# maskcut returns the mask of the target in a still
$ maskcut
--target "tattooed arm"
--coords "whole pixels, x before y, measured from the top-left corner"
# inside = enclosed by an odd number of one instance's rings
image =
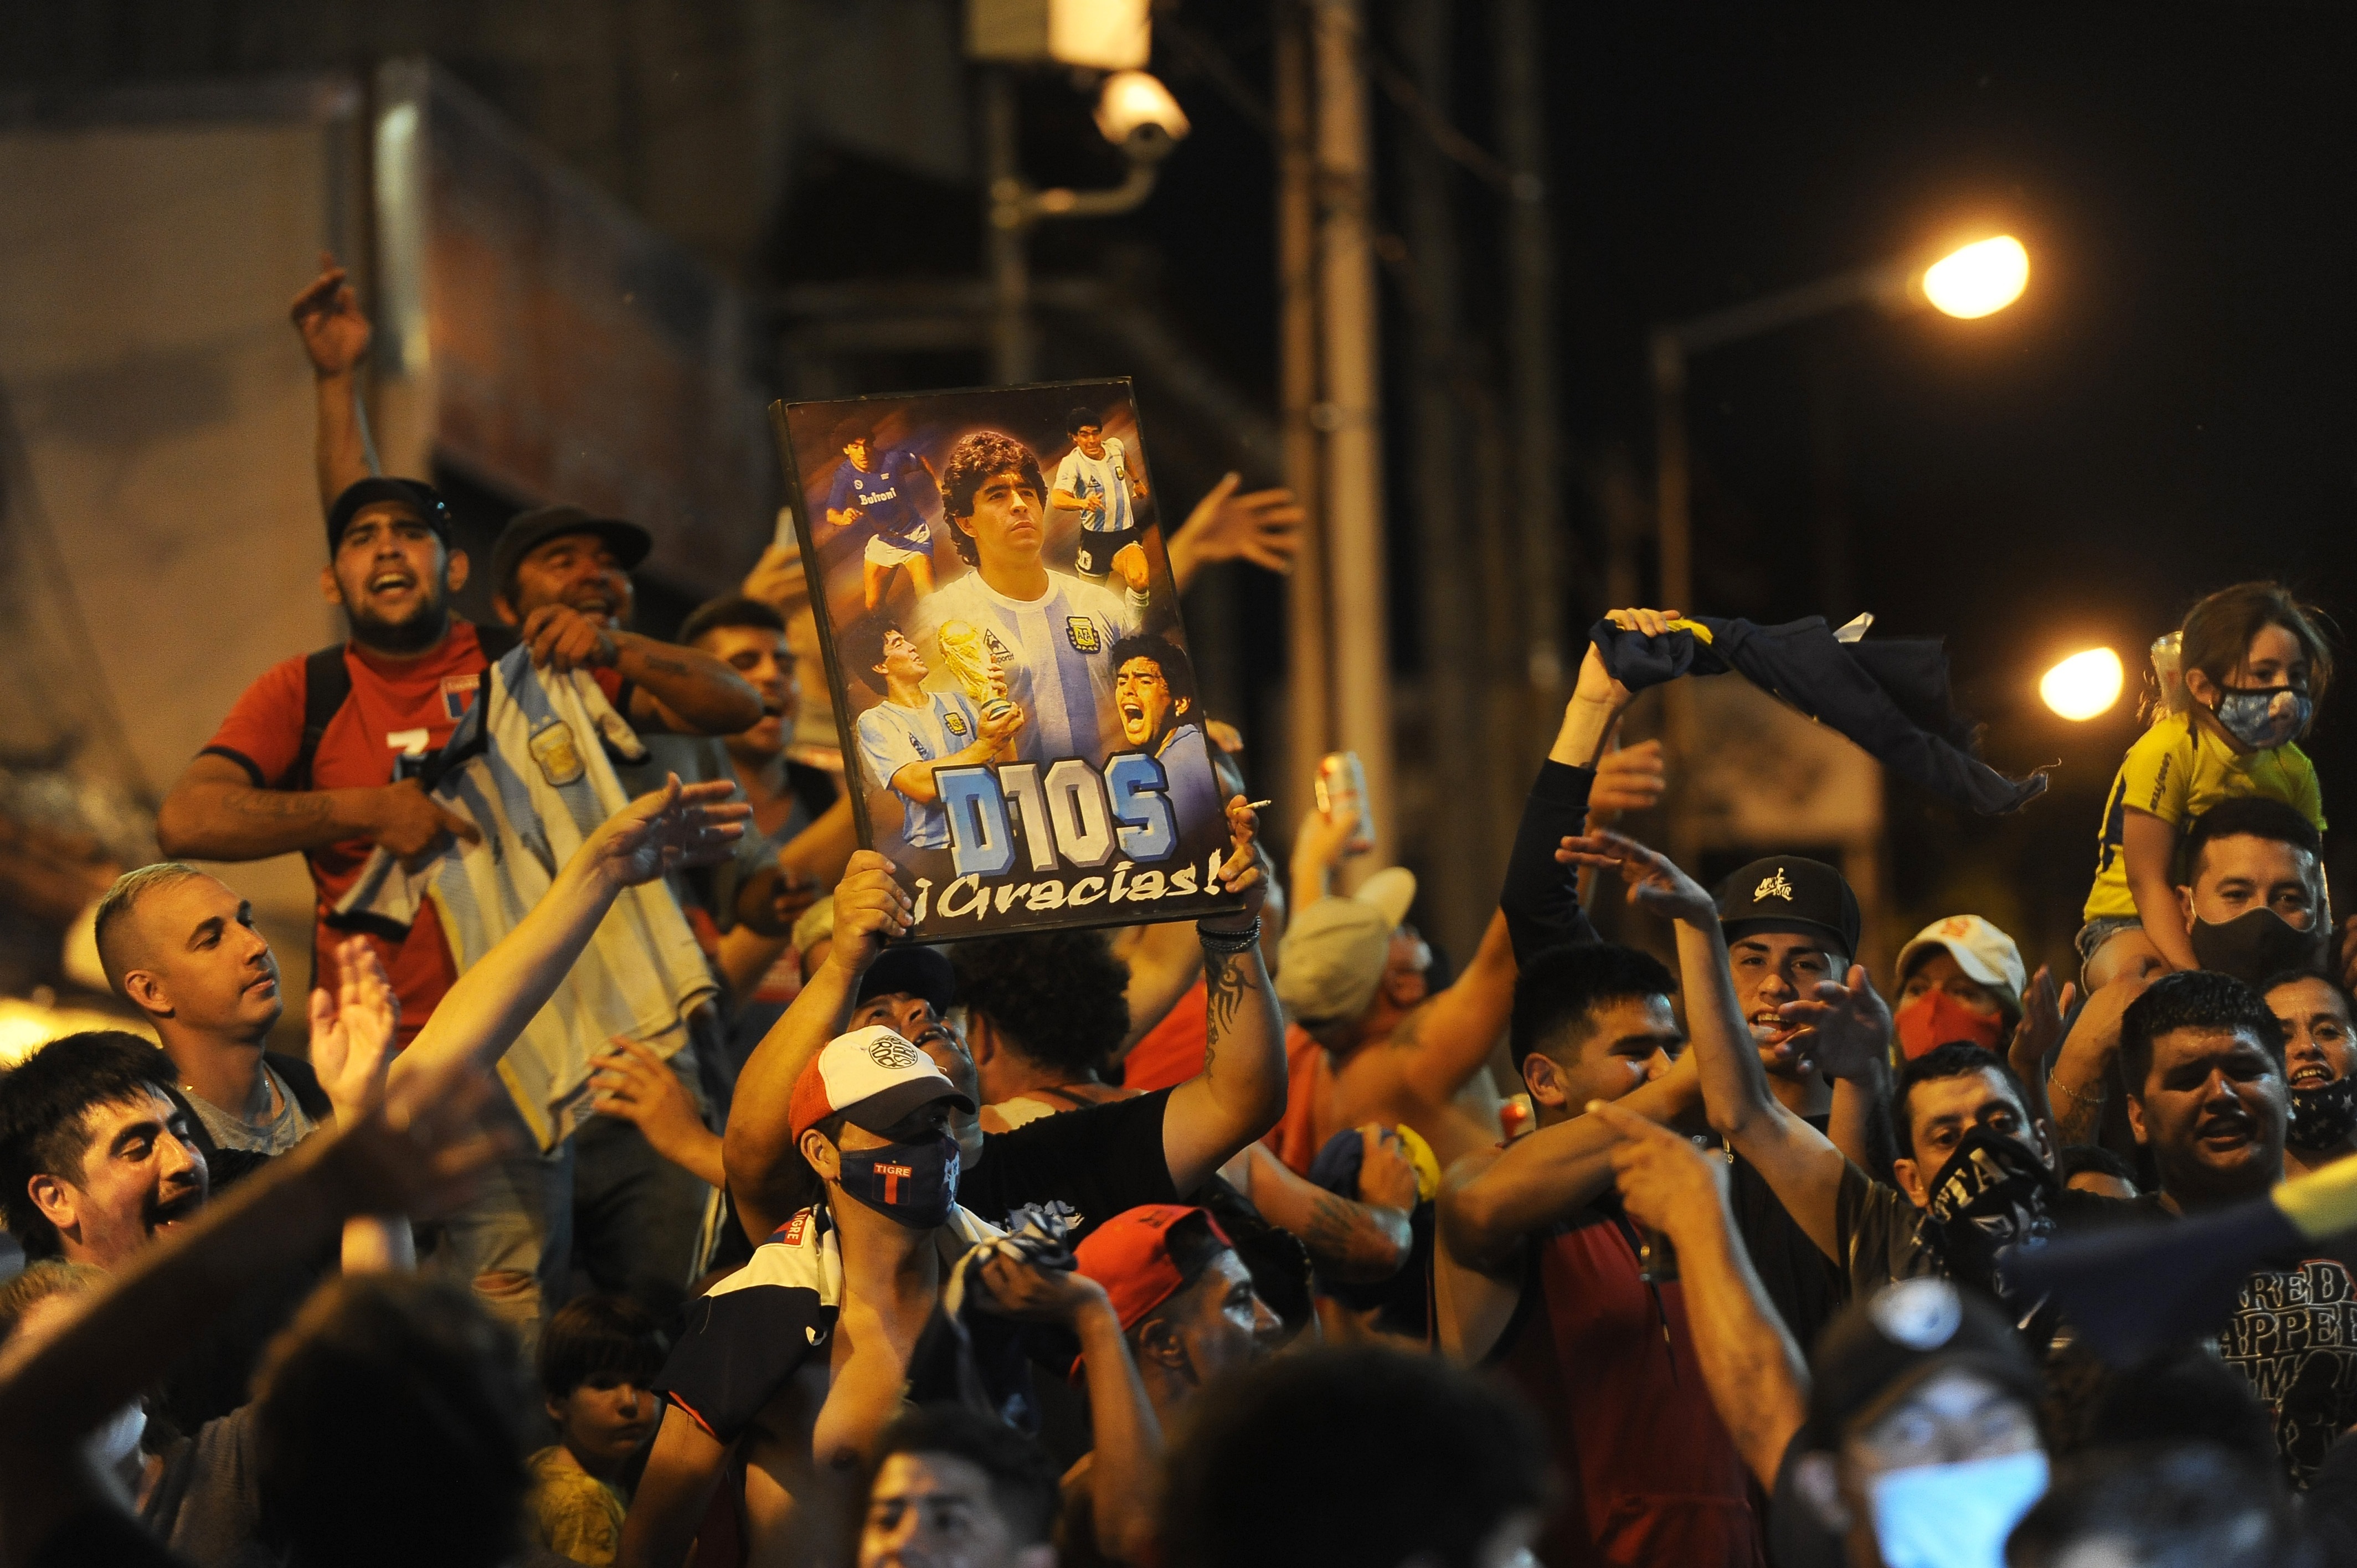
[[[1415,1197],[1411,1169],[1406,1208],[1349,1199],[1297,1176],[1263,1145],[1254,1142],[1227,1165],[1222,1173],[1250,1199],[1266,1219],[1300,1239],[1323,1275],[1343,1283],[1372,1283],[1388,1279],[1406,1264],[1412,1247],[1411,1211]]]
[[[450,832],[475,843],[480,836],[473,825],[438,807],[414,780],[375,787],[296,791],[257,788],[244,767],[226,757],[210,752],[195,757],[158,810],[156,829],[159,844],[166,855],[229,861],[253,860],[360,839],[381,844],[405,861],[435,847]]]
[[[1257,817],[1239,794],[1228,805],[1232,849],[1220,874],[1221,886],[1246,900],[1242,915],[1202,921],[1207,1036],[1202,1072],[1173,1090],[1164,1118],[1164,1151],[1175,1189],[1190,1193],[1239,1152],[1275,1125],[1286,1108],[1286,1072],[1282,1020],[1259,948],[1231,953],[1214,945],[1223,934],[1251,928],[1257,921],[1265,882],[1253,851]]]
[[[614,670],[634,686],[630,718],[638,725],[656,725],[680,734],[716,736],[736,735],[762,719],[762,699],[735,670],[711,654],[630,632],[609,632],[615,646]]]

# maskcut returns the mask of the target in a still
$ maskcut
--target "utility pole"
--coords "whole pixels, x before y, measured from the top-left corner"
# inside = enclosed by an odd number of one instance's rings
[[[1317,168],[1313,135],[1313,101],[1308,15],[1299,0],[1275,0],[1274,102],[1277,156],[1277,280],[1281,415],[1285,476],[1308,514],[1294,570],[1287,580],[1287,687],[1283,774],[1275,789],[1287,825],[1299,822],[1313,802],[1312,782],[1318,761],[1330,747],[1332,693],[1326,586],[1327,540],[1318,433],[1315,421],[1318,395]]]
[[[1555,268],[1547,192],[1544,38],[1537,0],[1499,0],[1495,18],[1499,146],[1512,175],[1506,220],[1507,304],[1505,338],[1514,480],[1514,514],[1519,522],[1518,572],[1533,735],[1544,746],[1552,736],[1552,717],[1563,703],[1565,644],[1562,610],[1564,558],[1556,378]]]
[[[982,138],[985,165],[988,263],[992,301],[990,337],[992,380],[997,385],[1017,385],[1034,380],[1025,187],[1019,171],[1016,88],[1009,70],[996,65],[980,70]]]
[[[1335,745],[1360,754],[1372,805],[1372,851],[1344,872],[1351,886],[1372,869],[1390,865],[1397,850],[1393,821],[1399,807],[1394,775],[1383,504],[1377,302],[1371,230],[1372,183],[1367,81],[1361,61],[1364,41],[1364,0],[1311,0],[1312,56],[1316,81],[1315,126],[1319,183],[1318,238],[1323,393],[1313,420],[1324,435],[1321,499],[1325,504]]]
[[[1453,954],[1468,955],[1479,940],[1494,892],[1486,813],[1478,807],[1493,747],[1483,744],[1482,705],[1475,677],[1481,666],[1469,610],[1474,601],[1502,606],[1514,596],[1507,581],[1473,582],[1478,562],[1465,515],[1470,431],[1459,418],[1462,343],[1458,300],[1461,282],[1448,166],[1428,135],[1410,135],[1402,141],[1402,190],[1412,283],[1415,526],[1418,551],[1417,596],[1423,649],[1424,763],[1428,772],[1420,831],[1431,933]],[[1441,113],[1450,98],[1451,0],[1403,0],[1395,15],[1395,43],[1426,103]]]

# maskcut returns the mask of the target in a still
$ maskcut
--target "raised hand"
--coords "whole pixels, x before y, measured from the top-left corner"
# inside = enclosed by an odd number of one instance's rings
[[[337,986],[333,993],[324,986],[314,989],[309,999],[309,1056],[321,1087],[329,1099],[339,1125],[355,1120],[382,1098],[398,1030],[399,1003],[376,951],[365,939],[354,937],[339,943],[334,954]]]
[[[1362,1156],[1359,1180],[1359,1200],[1364,1204],[1412,1213],[1420,1201],[1416,1170],[1406,1155],[1399,1133],[1372,1122],[1359,1128],[1362,1142]]]
[[[592,1059],[593,1110],[634,1123],[661,1156],[717,1186],[724,1180],[720,1137],[707,1128],[692,1096],[673,1068],[641,1043],[617,1036],[608,1050]]]
[[[716,779],[685,786],[672,773],[663,788],[631,801],[598,826],[583,847],[587,865],[621,886],[639,886],[678,868],[718,864],[727,859],[743,835],[752,809],[739,798],[734,781]]]
[[[1232,852],[1219,869],[1218,885],[1223,892],[1244,895],[1246,905],[1244,912],[1247,918],[1257,918],[1266,892],[1266,880],[1254,848],[1258,824],[1257,814],[1243,794],[1231,798],[1225,811],[1231,831]]]
[[[530,648],[533,664],[563,675],[577,669],[610,668],[619,655],[618,644],[609,630],[567,605],[549,604],[533,609],[520,628],[520,639]]]
[[[1588,823],[1598,826],[1625,811],[1647,810],[1658,802],[1666,786],[1662,740],[1651,739],[1631,747],[1606,749],[1595,766],[1596,778],[1589,795]]]
[[[328,252],[321,252],[322,273],[294,300],[289,315],[317,375],[322,378],[350,374],[366,355],[371,339],[371,326],[360,309],[346,272]]]
[[[998,1252],[983,1262],[979,1274],[985,1288],[980,1305],[993,1314],[1020,1321],[1071,1326],[1092,1305],[1107,1299],[1103,1285],[1075,1270],[1047,1269]]]
[[[1665,855],[1618,832],[1601,831],[1582,836],[1563,838],[1555,856],[1559,863],[1618,871],[1627,884],[1629,902],[1669,919],[1715,927],[1718,919],[1717,905],[1710,895]]]
[[[2058,992],[2050,966],[2040,965],[2022,999],[2023,1014],[2007,1052],[2010,1064],[2026,1083],[2042,1083],[2062,1037],[2064,1018],[2077,1001],[2076,983],[2064,983]]]
[[[1718,1221],[1726,1193],[1727,1164],[1705,1153],[1685,1137],[1616,1103],[1599,1101],[1589,1102],[1586,1112],[1610,1128],[1618,1138],[1609,1154],[1624,1209],[1641,1224],[1675,1239],[1696,1224]]]
[[[1872,986],[1865,966],[1852,964],[1843,983],[1823,981],[1813,987],[1814,995],[1781,1004],[1776,1011],[1783,1020],[1796,1027],[1779,1044],[1834,1077],[1854,1080],[1867,1077],[1888,1062],[1893,1024],[1889,1007]]]
[[[881,952],[887,940],[908,934],[913,916],[913,903],[896,877],[894,864],[874,850],[862,850],[853,853],[834,890],[835,923],[827,963],[844,966],[853,974],[862,974]]]
[[[772,542],[743,581],[740,590],[746,596],[769,604],[784,611],[798,608],[809,599],[804,565],[797,544]]]
[[[1277,488],[1238,495],[1241,476],[1232,471],[1197,503],[1168,545],[1174,575],[1183,579],[1202,564],[1237,558],[1279,575],[1289,573],[1299,547],[1299,532],[1308,515],[1292,490]]]

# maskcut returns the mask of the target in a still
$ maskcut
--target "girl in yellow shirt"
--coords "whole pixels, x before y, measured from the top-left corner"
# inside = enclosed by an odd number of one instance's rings
[[[2110,792],[2102,826],[2097,869],[2078,941],[2089,992],[2116,978],[2197,967],[2177,888],[2177,849],[2188,824],[2224,799],[2258,794],[2291,804],[2321,832],[2325,822],[2315,768],[2295,742],[2306,734],[2331,677],[2332,659],[2312,610],[2277,583],[2239,584],[2206,596],[2189,613],[2177,640],[2178,679],[2156,658],[2162,677],[2161,714],[2127,752]]]

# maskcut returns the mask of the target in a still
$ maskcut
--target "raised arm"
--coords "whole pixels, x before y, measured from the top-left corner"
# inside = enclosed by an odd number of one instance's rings
[[[892,863],[872,850],[855,853],[834,893],[835,929],[828,957],[753,1052],[739,1073],[723,1140],[725,1173],[744,1229],[750,1237],[764,1237],[789,1218],[795,1205],[793,1136],[789,1109],[792,1090],[803,1069],[846,1025],[860,980],[888,940],[906,934],[914,910],[895,877]]]
[[[45,1538],[102,1498],[81,1455],[83,1436],[166,1374],[222,1314],[235,1305],[254,1277],[313,1252],[348,1217],[398,1212],[428,1217],[445,1210],[498,1154],[498,1143],[479,1132],[474,1120],[494,1090],[491,1080],[453,1066],[414,1077],[351,1123],[316,1136],[208,1207],[182,1232],[164,1237],[119,1272],[54,1335],[0,1354],[0,1517],[5,1520],[7,1562],[37,1562]]]
[[[457,982],[392,1070],[394,1080],[457,1059],[488,1070],[552,995],[621,892],[681,866],[716,864],[727,858],[750,813],[730,782],[718,780],[683,786],[673,774],[662,789],[631,801],[584,841],[533,909]]]
[[[1705,891],[1666,857],[1625,836],[1608,832],[1574,841],[1582,861],[1619,872],[1628,883],[1630,901],[1674,920],[1688,1030],[1709,1125],[1758,1169],[1791,1215],[1828,1256],[1839,1262],[1835,1202],[1846,1162],[1835,1145],[1775,1098],[1741,1015],[1716,905]],[[1821,1047],[1821,1064],[1841,1076],[1840,1066],[1824,1061],[1830,1052]],[[1853,969],[1853,978],[1862,984],[1864,972]]]
[[[1618,1135],[1610,1160],[1624,1206],[1636,1220],[1668,1236],[1676,1250],[1691,1337],[1706,1387],[1739,1454],[1765,1490],[1772,1493],[1785,1451],[1805,1415],[1809,1382],[1800,1351],[1769,1300],[1738,1234],[1727,1198],[1725,1165],[1629,1110],[1627,1100],[1591,1106],[1589,1116]]]
[[[2140,978],[2124,977],[2098,989],[2081,1010],[2063,1042],[2049,1075],[2049,1084],[2057,1095],[2050,1103],[2063,1144],[2100,1143],[2105,1105],[2119,1047],[2122,1019],[2126,1007],[2143,993],[2149,982]]]
[[[1493,1273],[1513,1257],[1526,1238],[1596,1199],[1612,1184],[1611,1153],[1620,1139],[1611,1125],[1582,1113],[1533,1132],[1511,1143],[1493,1157],[1459,1160],[1445,1174],[1437,1214],[1439,1237],[1454,1260],[1467,1267]],[[1694,1051],[1688,1050],[1661,1078],[1641,1086],[1615,1103],[1635,1116],[1663,1124],[1693,1121],[1700,1110],[1701,1095]]]
[[[1197,922],[1202,940],[1207,1015],[1207,1048],[1202,1072],[1174,1089],[1164,1115],[1164,1150],[1174,1188],[1182,1194],[1193,1191],[1236,1154],[1275,1124],[1285,1112],[1287,1082],[1282,1017],[1257,944],[1243,952],[1225,951],[1216,945],[1221,936],[1256,926],[1266,883],[1253,849],[1258,816],[1239,794],[1227,805],[1232,848],[1218,876],[1222,889],[1245,896],[1243,916]]]
[[[335,956],[336,989],[314,988],[309,1005],[309,1058],[320,1087],[328,1099],[336,1126],[350,1126],[365,1117],[383,1095],[397,1034],[400,1005],[375,950],[362,938],[339,942]],[[407,1271],[415,1266],[414,1234],[405,1216],[357,1215],[344,1221],[339,1262],[345,1274]]]
[[[628,716],[634,725],[683,734],[720,736],[737,734],[760,720],[761,699],[741,674],[714,655],[617,628],[562,603],[540,605],[524,617],[517,629],[535,665],[562,673],[579,668],[610,668],[633,687]]]
[[[1001,1255],[985,1262],[980,1273],[987,1291],[986,1309],[1018,1321],[1055,1325],[1071,1332],[1081,1342],[1093,1442],[1088,1480],[1093,1535],[1104,1556],[1119,1563],[1152,1563],[1165,1444],[1159,1423],[1125,1341],[1119,1318],[1102,1284],[1076,1272],[1051,1270]]]
[[[316,468],[323,513],[344,489],[371,473],[360,419],[358,373],[371,341],[371,326],[359,307],[345,270],[323,252],[321,274],[295,298],[289,313],[314,371],[316,403]]]
[[[1323,1275],[1345,1283],[1371,1283],[1391,1278],[1406,1263],[1413,1247],[1412,1217],[1417,1199],[1414,1169],[1385,1143],[1380,1126],[1371,1123],[1359,1129],[1365,1144],[1357,1201],[1319,1187],[1291,1171],[1262,1144],[1249,1144],[1222,1173],[1271,1223],[1298,1238]]]

